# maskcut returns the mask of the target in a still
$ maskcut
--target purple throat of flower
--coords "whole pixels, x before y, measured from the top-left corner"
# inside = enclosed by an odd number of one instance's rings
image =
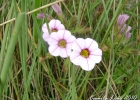
[[[66,48],[66,41],[63,39],[61,39],[60,41],[59,39],[58,46],[62,48]]]
[[[59,31],[58,30],[57,28],[54,28],[50,31],[55,32]]]
[[[90,52],[87,48],[82,50],[81,49],[80,55],[84,57],[84,58],[88,58],[90,54]]]

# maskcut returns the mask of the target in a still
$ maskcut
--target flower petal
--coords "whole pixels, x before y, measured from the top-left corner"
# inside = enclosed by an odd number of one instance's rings
[[[50,34],[50,38],[55,39],[53,40],[59,41],[59,39],[57,33],[58,32],[53,32]]]
[[[56,26],[58,30],[65,30],[65,28],[63,24],[58,25]]]
[[[81,49],[79,45],[75,42],[73,42],[72,47],[73,51],[81,52]]]
[[[101,48],[100,50],[99,48],[95,50],[90,53],[89,58],[90,59],[92,59],[95,63],[99,63],[101,61],[102,57],[102,53]]]
[[[95,63],[91,60],[93,59],[87,59],[88,63],[88,67],[89,66],[87,71],[88,71],[92,70],[95,66]]]
[[[118,18],[117,23],[120,27],[121,26],[128,20],[129,16],[126,14],[122,14],[124,15],[119,15]]]
[[[43,39],[47,42],[49,38],[49,34],[48,33],[44,33],[42,36]]]
[[[91,55],[90,54],[89,59],[90,59],[95,63],[99,63],[101,61],[102,57],[101,56]]]
[[[60,24],[62,23],[58,20],[56,20],[55,28],[57,28],[59,30],[65,30],[65,28],[63,24]]]
[[[92,55],[101,56],[102,54],[102,50],[98,48],[93,51],[89,53]]]
[[[126,38],[130,38],[131,37],[131,33],[129,32],[126,33]]]
[[[53,4],[52,7],[54,11],[58,14],[62,13],[62,11],[59,5],[57,4]]]
[[[68,46],[64,49],[66,49],[66,52],[69,57],[71,53],[71,48],[72,47]]]
[[[64,58],[68,57],[67,53],[65,48],[60,48],[61,52],[60,53],[60,57]]]
[[[38,19],[44,18],[44,13],[38,13],[37,16]]]
[[[64,33],[63,38],[65,39],[69,39],[67,38],[71,37],[71,32],[67,30],[65,30]]]
[[[80,64],[80,57],[81,57],[79,53],[80,52],[72,51],[70,55],[70,59],[73,64],[78,65]]]
[[[95,64],[91,59],[87,59],[82,57],[80,65],[83,70],[89,71],[93,69],[95,65]]]
[[[57,25],[60,25],[61,23],[59,20],[53,19],[49,22],[49,26],[51,30],[52,29],[56,28],[57,30]]]
[[[61,49],[56,45],[50,45],[48,51],[49,49],[50,54],[54,56],[59,56],[59,55],[61,51]]]
[[[89,51],[93,51],[98,48],[98,44],[94,39],[91,44],[90,42],[90,46],[89,49],[88,47]]]
[[[58,45],[58,41],[50,37],[49,37],[47,42],[48,42],[49,45]]]
[[[72,36],[72,35],[67,39],[67,43],[72,43],[76,40],[75,36]]]
[[[72,47],[72,43],[67,43],[66,48],[71,49]]]
[[[126,30],[126,24],[124,24],[121,29],[120,32],[121,34],[125,32],[124,31]]]
[[[61,22],[59,20],[55,20],[55,28],[57,28],[60,24],[61,26]]]
[[[89,48],[93,41],[92,39],[88,38],[86,39],[85,40],[85,48]]]
[[[83,49],[85,48],[85,40],[82,38],[77,38],[75,41],[80,48]]]
[[[88,63],[86,58],[81,57],[81,59],[79,60],[81,68],[84,70],[88,70],[88,66],[89,68]]]
[[[66,49],[67,54],[69,57],[72,51],[72,43],[67,43],[66,48]]]
[[[126,33],[130,31],[132,27],[130,26],[129,25],[126,31]]]
[[[57,35],[59,40],[62,39],[64,39],[65,30],[58,30]]]
[[[42,30],[44,33],[48,33],[49,35],[48,29],[46,24],[45,22],[42,26]]]
[[[130,26],[127,27],[127,26],[128,25],[124,24],[120,32],[121,34],[125,32],[126,33],[130,31],[132,27]],[[126,28],[127,28],[127,29],[126,30]]]

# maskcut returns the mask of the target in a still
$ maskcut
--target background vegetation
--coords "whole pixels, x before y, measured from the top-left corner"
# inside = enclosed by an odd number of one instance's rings
[[[0,96],[1,100],[88,100],[92,96],[98,98],[104,97],[105,98],[118,97],[129,99],[126,97],[132,97],[136,96],[138,100],[140,100],[140,56],[139,58],[140,52],[139,50],[140,46],[140,0],[66,0],[59,3],[62,9],[63,14],[65,17],[63,18],[57,15],[53,10],[50,3],[55,2],[55,0],[1,0],[0,3],[0,71]],[[97,41],[99,45],[103,52],[102,61],[98,64],[95,67],[92,71],[87,72],[83,70],[79,67],[74,65],[67,59],[63,59],[59,57],[52,57],[48,52],[48,46],[42,38],[42,32],[41,28],[43,23],[48,22],[48,18],[37,19],[37,13],[43,12],[53,18],[60,19],[67,29],[71,31],[73,35],[77,37],[81,37],[85,38],[90,37]],[[132,33],[131,38],[125,40],[125,37],[120,37],[114,36],[116,25],[116,21],[119,14],[128,14],[130,17],[126,23],[132,27],[131,33]]]

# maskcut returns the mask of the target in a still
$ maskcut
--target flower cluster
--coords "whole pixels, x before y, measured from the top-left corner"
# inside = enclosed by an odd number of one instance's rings
[[[60,21],[56,19],[52,19],[48,24],[48,26],[45,22],[42,26],[42,29],[43,33],[42,37],[49,45],[48,50],[51,55],[55,56],[59,56],[63,58],[69,57],[71,62],[76,65],[79,66],[81,66],[82,69],[88,71],[92,70],[94,68],[95,64],[100,62],[102,58],[102,52],[98,47],[98,43],[94,40],[90,38],[82,39],[84,38],[77,38],[76,40],[76,37],[72,35],[70,31],[65,29],[65,27]],[[54,4],[52,7],[55,12],[59,15],[63,14],[62,13],[62,11],[59,5],[58,4]],[[43,13],[39,13],[41,14],[38,14],[37,18],[44,18],[44,14]]]
[[[125,33],[125,37],[128,38],[132,37],[131,36],[130,29],[131,31],[131,26],[126,25],[126,22],[129,18],[130,17],[126,14],[121,14],[123,15],[119,15],[117,21],[118,29],[119,29],[121,34]]]
[[[59,56],[63,58],[70,57],[71,62],[76,65],[81,66],[82,69],[88,71],[92,70],[94,68],[95,64],[100,62],[102,57],[102,52],[98,47],[98,43],[94,40],[90,38],[82,39],[84,38],[77,38],[76,40],[76,37],[72,35],[70,31],[66,30],[64,26],[59,20],[53,19],[48,23],[48,28],[45,22],[42,27],[43,35],[44,36],[42,36],[44,40],[45,41],[49,44],[49,48],[48,49],[50,54],[54,56]]]

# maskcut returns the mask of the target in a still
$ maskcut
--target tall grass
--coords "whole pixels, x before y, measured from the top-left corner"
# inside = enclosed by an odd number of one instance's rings
[[[51,0],[4,0],[0,2],[0,60],[0,99],[3,100],[86,100],[94,98],[124,98],[128,100],[128,97],[135,97],[139,100],[140,98],[140,94],[139,90],[140,86],[140,56],[140,16],[140,1],[138,0],[80,0],[64,0],[59,1]],[[87,37],[91,38],[95,40],[99,43],[99,48],[103,50],[102,60],[98,65],[97,63],[93,70],[88,72],[83,70],[78,66],[76,66],[71,63],[69,58],[54,57],[49,54],[48,49],[48,45],[42,38],[42,32],[41,28],[44,22],[48,22],[48,18],[37,19],[37,14],[41,12],[47,13],[50,17],[58,19],[62,21],[66,28],[70,31],[77,37],[87,38]],[[131,34],[132,33],[131,38],[125,40],[123,35],[121,38],[114,35],[116,32],[116,21],[119,14],[128,14],[130,17],[126,24],[132,26]],[[62,18],[55,13],[52,8],[51,5],[58,2],[61,6],[64,17]]]

